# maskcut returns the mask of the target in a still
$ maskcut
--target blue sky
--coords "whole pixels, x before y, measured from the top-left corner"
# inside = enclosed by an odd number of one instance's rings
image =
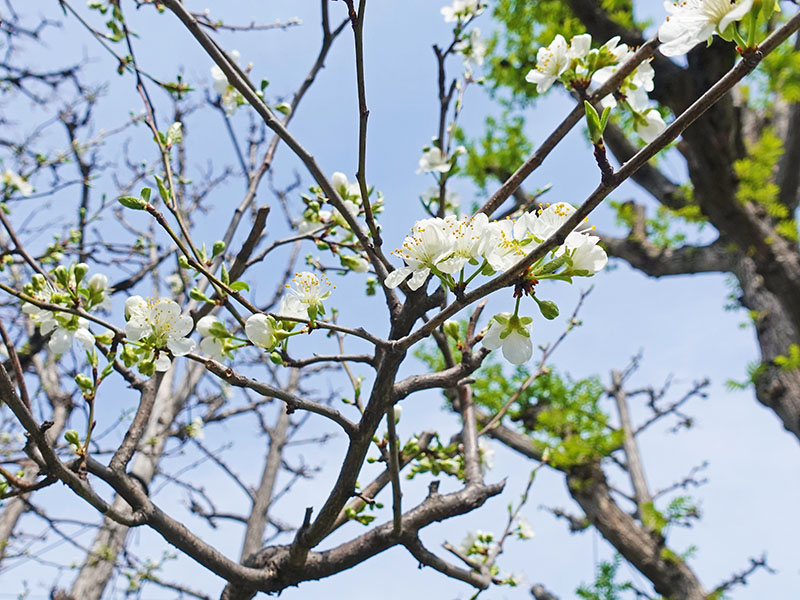
[[[777,574],[756,573],[750,586],[731,592],[732,599],[783,598],[800,587],[795,526],[786,526],[800,501],[797,440],[783,431],[775,415],[758,404],[751,392],[727,392],[724,381],[744,378],[747,363],[757,358],[753,329],[740,326],[746,315],[723,310],[729,289],[723,276],[701,275],[654,281],[620,263],[591,280],[570,286],[552,283],[543,292],[569,314],[581,288],[595,285],[581,316],[584,323],[559,349],[553,365],[577,378],[597,373],[607,381],[612,368],[623,368],[641,348],[645,358],[632,386],[660,385],[672,374],[676,396],[704,376],[713,381],[707,400],[693,402],[687,410],[697,418],[694,430],[670,436],[659,426],[640,441],[652,488],[665,487],[707,459],[710,483],[695,492],[704,518],[690,531],[675,531],[669,542],[678,552],[694,544],[698,550],[690,562],[708,589],[749,563],[748,558],[766,553]],[[425,0],[369,3],[365,43],[367,91],[370,110],[368,180],[387,197],[383,222],[387,246],[394,248],[421,212],[417,197],[433,183],[429,176],[415,174],[422,146],[429,142],[437,129],[436,64],[430,45],[447,43],[450,30],[439,14],[441,3]],[[596,560],[612,556],[609,547],[594,531],[574,536],[539,506],[561,506],[577,512],[558,473],[541,472],[524,512],[538,534],[528,542],[510,542],[499,564],[505,570],[524,574],[528,583],[541,582],[567,600],[581,582],[591,581]],[[265,2],[255,3],[210,3],[211,14],[233,22],[267,22],[299,16],[304,25],[284,31],[217,36],[224,47],[241,51],[243,63],[253,62],[254,79],[268,78],[273,101],[291,92],[305,75],[318,50],[318,2]],[[348,30],[340,38],[290,128],[327,172],[342,171],[352,176],[356,169],[357,113],[352,41]],[[283,592],[288,600],[330,597],[405,599],[414,595],[427,598],[468,598],[473,591],[428,569],[417,570],[416,561],[402,549],[393,549],[346,573]],[[134,30],[141,32],[136,48],[138,63],[161,79],[172,79],[179,71],[202,92],[212,63],[170,14],[155,16],[145,10],[128,12]],[[108,130],[142,109],[130,76],[117,77],[109,57],[71,20],[51,36],[47,50],[29,49],[41,64],[89,56],[88,72],[109,84],[96,127]],[[507,491],[476,513],[429,528],[422,538],[432,550],[444,539],[458,544],[468,529],[502,530],[506,504],[517,501],[532,465],[494,444],[497,454],[488,481],[508,478]],[[553,183],[550,199],[578,204],[595,186],[599,177],[581,128],[577,128],[525,184],[530,189]],[[301,483],[276,506],[279,518],[297,523],[305,505],[319,506],[336,475],[343,439],[329,443],[322,456],[309,446],[292,451],[323,468],[315,480]],[[187,135],[194,147],[190,159],[198,173],[209,159],[220,165],[236,164],[218,113],[204,110],[187,118]],[[341,310],[340,323],[365,326],[385,335],[385,311],[379,298],[364,300],[358,275],[340,282],[331,303]],[[456,430],[456,419],[441,410],[442,400],[437,394],[422,394],[406,399],[400,436],[437,427],[445,440]],[[246,435],[254,433],[254,425],[235,422],[206,431],[210,447],[234,442],[227,454],[247,480],[256,482],[262,466],[256,461],[243,462],[250,451]],[[568,96],[554,92],[528,114],[528,133],[535,144],[573,107]],[[208,241],[222,237],[218,217],[241,199],[241,183],[220,187],[213,195],[214,212],[199,221]],[[238,555],[242,529],[231,524],[214,531],[177,508],[191,528],[232,556]],[[472,136],[480,133],[484,116],[497,110],[483,91],[473,86],[467,93],[461,124]],[[29,562],[1,575],[15,593],[26,580],[36,594],[44,593],[53,579]],[[169,567],[176,576],[212,593],[220,587],[219,580],[185,558]],[[312,181],[283,146],[274,165],[276,185],[292,181],[296,169],[306,187]],[[143,530],[132,537],[134,551],[157,558],[167,546],[157,535]],[[148,133],[141,127],[131,131],[131,154],[152,158]],[[535,320],[535,337],[542,344],[556,337],[565,323]],[[264,265],[255,275],[254,293],[261,300],[273,289]],[[602,206],[591,219],[603,232],[615,232],[611,212]],[[485,598],[529,598],[526,588],[489,590]],[[404,492],[410,506],[424,498],[425,482],[414,482]],[[40,503],[63,502],[68,492],[59,486],[42,492]],[[634,185],[622,186],[613,199],[646,198]],[[466,181],[455,184],[467,206],[477,193]],[[242,140],[249,123],[245,107],[233,119]],[[157,497],[162,505],[185,500],[182,492],[166,492]],[[33,126],[37,113],[17,114],[20,131]],[[352,524],[330,539],[337,544],[360,531]],[[219,473],[207,469],[196,476],[211,489]],[[331,2],[332,23],[344,17],[344,2]],[[645,580],[625,566],[620,574],[638,584]],[[155,600],[171,596],[151,587],[143,597]],[[491,306],[508,311],[511,299],[498,297]],[[36,8],[45,15],[61,14],[53,3]],[[162,130],[166,128],[166,103],[159,99]],[[331,430],[323,424],[311,423],[308,434]],[[488,14],[476,23],[485,32],[492,28]],[[103,178],[97,187],[113,195],[111,182]],[[680,175],[681,164],[670,157],[668,169]],[[117,405],[101,412],[110,419],[120,412]],[[273,203],[271,193],[262,185],[262,202]],[[234,491],[229,499],[234,507],[244,504]],[[410,362],[403,373],[417,372],[421,367]],[[280,232],[278,210],[269,221]],[[58,578],[66,586],[73,575],[69,571]],[[189,1],[189,8],[200,10],[207,5]],[[643,417],[644,407],[633,405],[634,414]],[[90,510],[70,505],[86,518]],[[73,201],[66,193],[52,201]],[[460,65],[454,59],[449,66],[454,74]],[[346,392],[344,381],[330,385]],[[119,160],[110,145],[109,160]]]

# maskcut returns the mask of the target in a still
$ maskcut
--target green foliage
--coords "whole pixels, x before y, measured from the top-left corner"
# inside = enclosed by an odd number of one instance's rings
[[[778,233],[789,240],[797,241],[798,237],[796,224],[788,208],[782,203],[778,201],[779,189],[778,185],[772,180],[774,169],[784,152],[783,143],[772,128],[765,128],[760,138],[748,148],[748,157],[735,161],[733,167],[739,181],[739,186],[737,192],[737,198],[740,202],[757,204],[763,207],[772,218],[776,219]]]
[[[621,600],[625,597],[632,597],[624,592],[634,592],[634,587],[630,581],[618,583],[617,578],[618,572],[621,562],[620,556],[616,555],[612,562],[604,561],[598,565],[595,582],[590,585],[583,585],[576,590],[576,595],[583,600]]]
[[[494,7],[493,16],[501,25],[499,32],[494,35],[490,43],[491,52],[488,60],[490,67],[487,79],[495,89],[504,88],[510,91],[515,101],[523,105],[537,96],[534,86],[525,81],[525,74],[536,65],[536,54],[539,48],[550,44],[557,33],[568,39],[585,31],[583,25],[562,0],[540,0],[533,2],[526,0],[499,0]],[[600,0],[600,4],[612,20],[626,27],[634,27],[632,0]],[[600,45],[608,40],[596,40]]]
[[[538,377],[519,397],[508,413],[511,419],[522,423],[525,430],[531,437],[534,447],[540,452],[550,451],[550,464],[558,468],[564,468],[585,463],[607,455],[621,443],[621,434],[610,427],[608,415],[599,407],[604,390],[600,381],[595,377],[574,381],[551,371]],[[476,376],[477,381],[474,385],[474,397],[477,404],[487,409],[490,414],[496,413],[530,376],[530,372],[522,366],[516,367],[509,377],[497,362],[487,361]]]
[[[536,378],[530,386],[521,393],[508,412],[509,418],[522,424],[525,432],[531,436],[533,446],[540,452],[549,451],[551,465],[557,468],[568,468],[606,456],[621,444],[622,434],[609,426],[609,416],[601,409],[600,400],[604,394],[604,387],[598,378],[594,377],[574,381],[549,370]],[[504,365],[489,357],[475,375],[476,381],[473,385],[475,403],[491,415],[496,414],[532,374],[525,366],[517,366],[509,374]],[[448,462],[452,449],[431,445],[432,459],[416,469],[420,472],[436,469],[459,476],[460,464]],[[417,350],[414,355],[434,370],[443,370],[444,362],[437,347],[427,345]],[[460,360],[460,352],[455,341],[447,337],[456,361]]]
[[[620,445],[622,434],[610,428],[608,415],[600,408],[600,400],[605,390],[597,377],[575,381],[564,379],[552,372],[537,379],[536,403],[537,417],[531,433],[534,447],[541,452],[550,450],[550,463],[557,468],[565,468],[586,463],[609,454]],[[527,407],[523,406],[520,412],[524,412]]]
[[[461,129],[456,129],[455,136],[457,142],[467,147],[467,159],[462,173],[471,179],[485,192],[489,178],[501,180],[508,174],[513,173],[532,151],[532,145],[523,132],[525,122],[522,116],[512,116],[509,111],[505,111],[499,120],[492,116],[486,117],[486,131],[480,139],[468,140]]]
[[[795,49],[792,44],[782,44],[772,52],[764,57],[759,70],[767,75],[767,88],[770,92],[778,94],[785,100],[790,103],[800,102],[800,79],[797,75],[800,71],[800,50]]]
[[[747,369],[747,378],[743,381],[739,381],[732,379],[728,379],[725,383],[727,389],[731,391],[742,391],[748,389],[751,385],[754,386],[765,371],[767,367],[767,365],[758,361],[755,361],[748,364]]]
[[[698,508],[690,496],[678,496],[670,501],[665,511],[659,511],[652,502],[644,504],[641,508],[641,519],[645,526],[659,534],[664,534],[670,525],[675,525],[688,527],[693,519],[699,518],[700,513]]]
[[[686,241],[690,227],[697,234],[704,226],[707,221],[696,204],[688,204],[684,208],[673,210],[663,205],[657,207],[655,215],[645,219],[647,241],[660,248],[676,248]],[[635,226],[636,215],[632,204],[628,202],[610,201],[609,205],[616,211],[616,221],[618,225],[631,229]]]
[[[774,362],[778,366],[785,371],[800,369],[800,346],[797,344],[790,344],[787,355],[779,355],[775,357]]]

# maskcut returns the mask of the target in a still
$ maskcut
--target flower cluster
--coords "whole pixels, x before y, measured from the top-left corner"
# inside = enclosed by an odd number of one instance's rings
[[[573,207],[566,203],[559,203],[534,211],[524,213],[516,219],[491,221],[482,213],[469,217],[430,218],[418,221],[404,240],[403,245],[392,253],[404,259],[405,265],[389,274],[384,284],[393,289],[408,279],[408,287],[413,290],[419,289],[431,274],[436,275],[452,290],[458,285],[452,275],[462,272],[459,280],[464,288],[464,270],[467,265],[477,265],[476,271],[467,281],[480,273],[487,275],[511,269],[539,244],[555,232],[569,217]],[[540,279],[554,277],[559,267],[566,267],[557,276],[589,276],[601,270],[608,261],[603,249],[597,245],[599,238],[589,234],[590,228],[579,228],[568,235],[564,244],[552,252],[552,257],[560,259],[557,267],[543,258],[530,269],[531,276]]]
[[[328,201],[320,188],[312,187],[310,191],[316,196],[303,195],[302,198],[306,205],[301,221],[296,225],[300,234],[310,234],[321,239],[317,244],[320,249],[332,248],[343,269],[358,272],[366,272],[369,268],[369,263],[359,251],[360,245],[343,214],[336,207],[322,208]],[[331,183],[343,202],[345,212],[356,221],[364,212],[360,187],[357,182],[351,181],[341,172],[334,172],[331,178]],[[375,198],[371,200],[373,217],[380,213],[383,207],[383,195],[378,191]],[[366,192],[371,196],[374,190],[370,189]],[[344,252],[345,248],[352,252]]]
[[[55,267],[49,279],[41,274],[34,275],[31,282],[23,286],[24,293],[34,301],[68,309],[82,308],[86,311],[101,310],[109,310],[111,306],[110,291],[107,277],[99,272],[87,278],[89,267],[84,263],[74,263],[68,268],[64,266]],[[76,339],[89,351],[93,348],[96,339],[89,330],[89,323],[87,319],[74,314],[56,309],[45,308],[33,302],[23,302],[22,310],[40,330],[43,335],[52,334],[48,343],[49,349],[57,355],[68,351]]]
[[[536,84],[538,93],[545,93],[556,81],[560,81],[566,86],[583,91],[593,84],[599,86],[606,82],[635,53],[625,44],[619,44],[620,38],[614,37],[599,48],[591,48],[592,38],[588,33],[572,37],[569,45],[562,35],[557,35],[549,46],[540,48],[537,54],[537,66],[526,75],[526,81]],[[633,115],[635,130],[645,142],[650,142],[667,127],[659,112],[649,105],[648,93],[654,89],[653,79],[655,74],[650,62],[646,60],[624,79],[615,95],[609,95],[600,102],[605,106],[615,106],[618,101]]]
[[[447,289],[462,292],[476,276],[511,270],[541,243],[552,235],[569,219],[574,208],[566,203],[559,203],[524,213],[516,219],[490,221],[483,212],[471,217],[428,218],[417,222],[405,238],[402,246],[392,253],[403,259],[405,265],[389,273],[384,282],[387,287],[394,288],[405,282],[412,291],[421,288],[431,275],[436,276]],[[594,229],[583,224],[567,235],[565,242],[537,261],[521,276],[515,312],[495,315],[483,340],[483,345],[491,350],[501,348],[506,359],[515,364],[521,364],[530,359],[533,346],[531,339],[531,318],[518,316],[519,300],[523,293],[533,295],[543,315],[550,320],[559,314],[554,304],[539,300],[533,293],[533,288],[541,279],[557,279],[569,281],[575,276],[591,276],[603,269],[608,261],[605,251],[598,244],[600,238],[590,233]],[[468,265],[475,268],[471,274],[466,273]]]

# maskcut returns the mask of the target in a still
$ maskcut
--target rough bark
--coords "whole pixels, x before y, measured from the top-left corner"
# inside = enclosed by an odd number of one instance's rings
[[[653,583],[656,592],[667,598],[685,600],[705,600],[707,594],[692,570],[679,558],[667,550],[660,536],[648,532],[628,514],[621,510],[612,497],[602,469],[596,464],[576,468],[568,472],[567,482],[572,497],[581,506],[589,520],[612,545],[634,566]]]
[[[767,289],[752,260],[746,257],[741,257],[734,271],[742,291],[740,302],[752,312],[757,340],[761,354],[761,359],[764,371],[755,378],[756,395],[759,401],[777,414],[786,429],[800,439],[800,369],[784,369],[774,363],[774,359],[778,356],[787,354],[789,346],[800,342],[800,336],[780,303]]]

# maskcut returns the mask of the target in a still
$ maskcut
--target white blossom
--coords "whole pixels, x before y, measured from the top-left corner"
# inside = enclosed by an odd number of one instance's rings
[[[570,59],[568,52],[567,42],[562,35],[558,34],[550,45],[539,49],[537,53],[537,61],[536,68],[529,71],[525,78],[530,83],[535,83],[539,94],[545,93],[552,85],[564,72],[569,67]]]
[[[112,310],[112,304],[109,285],[108,284],[108,278],[105,274],[97,273],[91,276],[87,282],[87,286],[92,294],[93,295],[101,296],[102,300],[94,306],[98,308],[108,311]]]
[[[677,2],[665,2],[664,7],[669,14],[658,31],[658,37],[661,42],[660,51],[666,56],[676,56],[686,53],[699,43],[709,40],[714,33],[721,34],[731,25],[745,17],[753,7],[753,0],[681,0]]]
[[[588,234],[595,228],[583,225],[576,228],[568,234],[563,245],[555,251],[556,256],[560,256],[565,252],[569,252],[573,263],[573,270],[588,271],[590,275],[597,273],[605,267],[608,261],[605,251],[598,245],[599,237]],[[539,239],[544,241],[559,229],[567,220],[575,209],[569,203],[558,203],[547,206],[535,219],[530,220],[531,232]]]
[[[48,348],[55,354],[62,354],[71,348],[73,341],[77,340],[88,350],[94,347],[95,339],[89,330],[89,323],[85,318],[65,313],[58,313],[27,302],[22,305],[22,311],[29,316],[34,323],[39,326],[42,335],[52,334],[48,343]],[[54,291],[48,283],[45,288],[35,294],[35,299],[47,303],[53,303],[53,297]]]
[[[360,187],[357,181],[350,182],[345,174],[340,172],[334,172],[331,178],[331,182],[334,188],[344,200],[351,197],[361,198]]]
[[[395,270],[388,275],[385,280],[385,285],[390,288],[394,288],[398,286],[410,276],[408,284],[410,289],[415,290],[420,288],[425,283],[433,268],[445,273],[452,273],[461,269],[452,261],[446,264],[445,260],[453,254],[454,239],[450,228],[442,218],[430,218],[416,222],[411,233],[405,237],[402,247],[392,252],[404,260],[406,266]]]
[[[485,474],[493,468],[495,451],[484,437],[479,438],[478,446],[481,472]]]
[[[245,323],[245,332],[248,339],[255,345],[259,347],[270,349],[274,346],[277,340],[275,336],[277,325],[274,319],[267,315],[258,313],[248,317]]]
[[[634,123],[635,129],[642,139],[647,143],[651,142],[666,129],[666,124],[659,112],[655,109],[651,109],[641,115],[641,119],[636,119]]]
[[[476,27],[471,30],[469,36],[454,46],[454,50],[462,54],[464,58],[464,62],[467,67],[471,65],[479,66],[483,65],[487,47],[485,40],[481,36],[480,30]]]
[[[217,65],[213,65],[210,70],[213,81],[213,89],[220,95],[223,108],[228,117],[232,116],[236,111],[242,99],[241,95],[229,82],[224,72]],[[232,60],[238,64],[240,58],[240,54],[237,50],[233,50],[230,54]]]
[[[296,315],[300,318],[314,320],[317,316],[325,313],[323,301],[327,299],[335,287],[325,275],[318,276],[310,272],[305,271],[296,273],[292,281],[294,285],[293,289],[289,284],[285,284],[289,290],[281,305],[288,312],[287,317]]]
[[[145,299],[140,296],[132,296],[125,301],[125,313],[128,320],[125,327],[126,336],[132,341],[144,341],[154,350],[159,350],[166,346],[174,356],[181,356],[187,354],[195,348],[195,342],[185,336],[191,331],[193,323],[191,318],[187,315],[181,315],[180,306],[172,300],[163,298],[159,299]],[[164,371],[170,368],[171,362],[168,356],[162,352],[158,352],[155,361],[156,371]]]
[[[532,319],[528,317],[520,317],[506,313],[501,313],[493,317],[488,330],[485,334],[482,341],[483,346],[490,350],[495,350],[502,347],[503,356],[513,364],[521,365],[525,363],[531,358],[533,349],[531,338]]]
[[[185,426],[186,435],[191,438],[195,439],[200,440],[204,439],[204,423],[202,418],[198,416],[193,418],[191,422]]]
[[[419,168],[417,173],[424,173],[435,172],[446,173],[452,168],[451,159],[444,154],[438,147],[434,146],[427,151],[423,153],[418,163]]]
[[[508,219],[491,223],[488,232],[489,239],[483,249],[485,258],[494,271],[506,271],[512,268],[525,257],[532,247],[527,247],[531,239],[529,235],[528,218],[524,216],[516,220]]]
[[[0,176],[0,181],[8,187],[16,189],[25,197],[30,196],[34,189],[32,185],[19,174],[7,169]]]
[[[452,5],[443,7],[440,12],[444,16],[445,22],[454,22],[466,20],[467,18],[481,14],[485,7],[480,0],[454,0]]]
[[[221,362],[225,359],[224,351],[224,339],[216,336],[211,331],[214,326],[223,326],[217,317],[206,315],[199,320],[196,325],[196,329],[202,337],[199,346],[202,352],[214,360]]]
[[[570,60],[582,60],[587,56],[591,49],[591,45],[592,39],[590,34],[582,34],[574,36],[570,41],[570,44],[568,52],[568,56]]]
[[[535,535],[535,531],[526,517],[522,516],[518,518],[518,535],[520,539],[532,539]]]

